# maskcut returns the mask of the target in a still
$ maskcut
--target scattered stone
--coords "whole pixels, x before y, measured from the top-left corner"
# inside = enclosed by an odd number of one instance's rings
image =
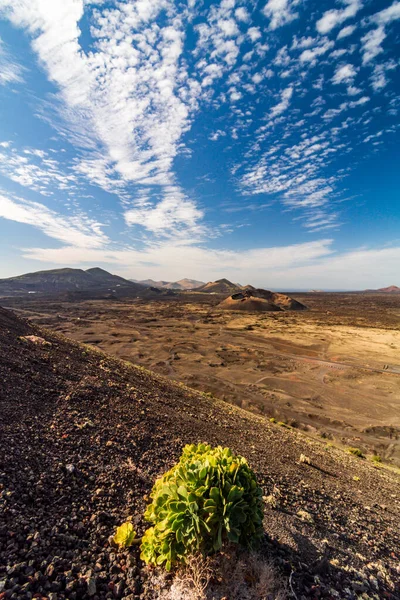
[[[96,584],[96,580],[94,577],[90,577],[88,580],[87,585],[87,592],[89,596],[93,596],[96,594],[97,590]]]
[[[53,345],[52,344],[43,338],[35,335],[29,335],[27,336],[21,336],[20,338],[21,340],[30,342],[36,345],[43,346],[47,346],[51,347]]]
[[[307,456],[303,454],[301,454],[299,459],[299,463],[302,464],[312,465],[311,464],[311,459]]]
[[[297,515],[303,522],[311,524],[314,524],[314,519],[312,515],[306,511],[304,510],[299,510],[297,513]]]

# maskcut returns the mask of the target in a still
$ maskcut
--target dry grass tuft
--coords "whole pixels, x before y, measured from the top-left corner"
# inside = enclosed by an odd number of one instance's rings
[[[156,595],[145,595],[145,598],[156,598],[160,600],[227,600],[286,600],[288,596],[285,585],[272,564],[259,554],[232,549],[214,556],[206,558],[199,556],[192,557],[184,566],[177,570],[172,578],[164,575],[164,582],[161,581],[163,577],[159,572],[152,572],[148,585]]]

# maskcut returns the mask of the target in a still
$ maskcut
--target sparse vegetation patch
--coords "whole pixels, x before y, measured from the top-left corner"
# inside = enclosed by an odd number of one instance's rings
[[[362,451],[359,448],[351,447],[349,449],[348,447],[348,452],[356,457],[364,459],[365,457],[365,456]]]

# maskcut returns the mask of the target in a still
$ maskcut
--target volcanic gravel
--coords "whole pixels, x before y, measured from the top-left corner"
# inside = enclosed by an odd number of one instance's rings
[[[337,598],[341,599],[400,598],[400,481],[396,474],[308,438],[301,434],[181,386],[20,320],[11,313],[0,308],[0,599],[35,598],[62,599],[145,598],[146,567],[140,562],[138,549],[119,551],[109,541],[117,526],[131,516],[140,534],[146,528],[142,515],[154,480],[177,460],[184,444],[205,441],[228,446],[246,457],[258,475],[266,500],[264,552],[291,581],[294,595],[299,599]]]

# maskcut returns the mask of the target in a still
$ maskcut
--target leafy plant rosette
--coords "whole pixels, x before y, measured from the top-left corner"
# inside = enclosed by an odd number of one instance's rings
[[[257,483],[255,475],[244,457],[233,455],[231,449],[200,444],[186,446],[178,463],[169,471],[156,481],[151,494],[152,502],[147,508],[144,518],[153,525],[144,534],[141,545],[141,557],[147,564],[164,565],[168,571],[174,563],[184,562],[188,555],[199,552],[205,555],[220,550],[226,540],[246,546],[253,546],[262,535],[263,527],[262,491]]]

